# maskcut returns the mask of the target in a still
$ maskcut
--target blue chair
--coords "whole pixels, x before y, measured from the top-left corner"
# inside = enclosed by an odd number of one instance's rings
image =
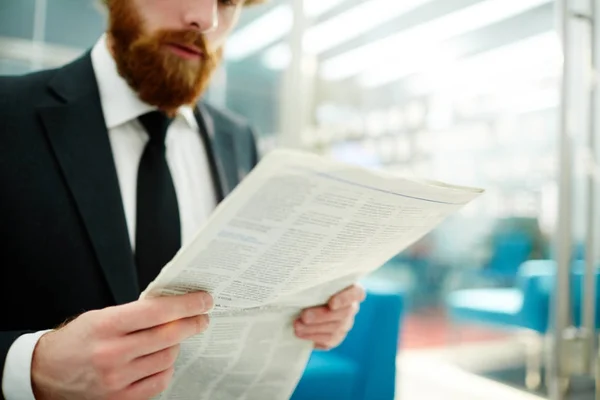
[[[549,307],[555,283],[556,263],[551,260],[531,260],[522,264],[518,275],[516,287],[510,288],[469,289],[455,291],[448,296],[447,303],[450,315],[454,320],[469,321],[511,329],[522,328],[544,334],[548,331],[549,319]],[[584,261],[579,260],[574,262],[571,275],[571,295],[572,313],[574,325],[579,326],[581,319],[581,306],[583,297]],[[596,319],[600,324],[600,307],[596,307]],[[596,272],[596,284],[600,288],[600,272]],[[596,292],[598,301],[600,301],[600,289]]]
[[[511,330],[521,329],[531,332],[538,337],[539,342],[535,347],[541,347],[541,337],[549,331],[549,318],[550,302],[555,285],[556,263],[551,260],[531,260],[522,264],[518,274],[517,284],[512,288],[468,289],[455,291],[447,297],[447,306],[450,317],[456,321],[467,321]],[[571,273],[571,299],[573,322],[576,327],[581,323],[581,307],[583,296],[584,262],[580,260],[574,262]],[[540,354],[530,354],[527,360],[527,377],[528,387],[535,388],[539,385],[539,377],[541,365]],[[600,307],[596,307],[596,326],[600,328]],[[600,273],[596,272],[596,285],[600,288]],[[596,304],[600,304],[600,290],[596,294]]]
[[[330,351],[315,350],[312,354],[304,373],[291,399],[296,400],[393,400],[395,395],[396,371],[396,361],[401,319],[403,312],[403,296],[395,285],[377,281],[365,281],[364,285],[368,295],[356,317],[354,326],[343,343],[338,347]]]
[[[548,311],[549,297],[552,291],[555,268],[554,262],[547,260],[530,260],[522,264],[517,276],[516,286],[511,288],[491,288],[458,290],[449,294],[447,301],[448,310],[452,319],[459,321],[471,321],[483,324],[513,329],[517,327],[532,330],[538,332],[546,332],[548,323]]]
[[[454,268],[453,274],[449,280],[450,290],[462,288],[468,285],[472,286],[486,287],[490,286],[501,287],[509,287],[514,286],[518,278],[520,267],[523,263],[529,260],[533,249],[533,239],[528,235],[521,232],[507,232],[494,235],[491,241],[490,257],[483,264],[465,268],[466,267]]]
[[[482,272],[485,274],[489,274],[503,278],[513,278],[517,276],[521,264],[529,259],[533,246],[532,238],[526,234],[518,232],[513,232],[496,236],[493,241],[494,252],[491,258],[485,266]]]

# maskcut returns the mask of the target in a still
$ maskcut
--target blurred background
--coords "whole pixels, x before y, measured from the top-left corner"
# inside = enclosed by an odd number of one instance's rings
[[[408,175],[485,188],[486,194],[378,270],[375,277],[394,283],[403,294],[406,306],[398,339],[398,397],[402,399],[445,398],[474,399],[512,399],[549,398],[541,361],[550,303],[542,280],[553,274],[554,236],[557,229],[559,158],[560,88],[563,59],[554,0],[272,0],[267,4],[248,8],[225,48],[225,60],[206,96],[208,101],[247,117],[258,130],[262,154],[280,146],[302,148],[349,162]],[[0,75],[20,74],[64,64],[91,48],[105,28],[105,16],[93,0],[0,0]],[[581,104],[582,116],[575,120],[571,229],[574,260],[584,259],[586,230],[590,220],[586,210],[588,190],[585,138],[588,104]],[[575,24],[572,47],[581,55],[590,44],[590,27],[583,21]],[[569,386],[573,398],[593,398],[593,382],[584,379]],[[573,85],[584,94],[590,71],[584,63],[573,72]]]

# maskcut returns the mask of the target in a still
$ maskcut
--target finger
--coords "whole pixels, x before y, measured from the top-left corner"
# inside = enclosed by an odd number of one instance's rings
[[[336,310],[331,310],[328,306],[317,307],[305,310],[301,313],[300,320],[307,325],[312,324],[317,324],[343,320],[352,317],[358,312],[359,308],[358,303],[354,303],[347,307]]]
[[[151,376],[168,369],[174,366],[175,363],[179,354],[180,346],[176,345],[149,355],[141,357],[135,360],[130,364],[129,375],[125,377],[130,384]]]
[[[160,326],[129,334],[123,338],[119,342],[122,354],[126,354],[129,360],[152,354],[179,344],[184,340],[190,337],[203,332],[208,328],[210,318],[206,315],[200,315],[164,324]]]
[[[331,350],[337,347],[341,344],[341,340],[339,343],[335,343],[330,345],[316,344],[315,342],[314,348],[320,350]]]
[[[170,296],[140,300],[121,306],[114,307],[106,310],[109,314],[103,324],[98,328],[107,330],[111,333],[129,333],[154,327],[178,320],[203,314],[209,311],[213,305],[212,297],[207,292],[197,292],[179,296]]]
[[[143,379],[164,371],[173,366],[179,353],[179,346],[172,347],[150,355],[139,358],[128,364],[127,365],[106,374],[102,377],[102,381],[106,390],[110,392],[114,392],[122,390],[128,387],[132,384]]]
[[[295,331],[297,336],[303,336],[315,334],[347,333],[352,325],[352,319],[348,320],[345,320],[312,325],[305,325],[298,321],[294,324]]]
[[[168,387],[172,379],[174,372],[174,368],[173,367],[138,381],[131,385],[119,394],[116,398],[135,399],[149,399],[165,391]]]
[[[330,349],[336,347],[343,341],[344,337],[343,335],[319,334],[312,335],[306,335],[299,338],[310,341],[314,342],[315,347],[322,349]]]
[[[365,300],[366,294],[364,290],[361,286],[357,285],[353,285],[335,295],[329,300],[328,305],[332,310],[335,310],[347,307],[356,302],[361,302]]]

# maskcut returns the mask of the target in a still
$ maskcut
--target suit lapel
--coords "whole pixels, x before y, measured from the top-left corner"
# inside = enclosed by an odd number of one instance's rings
[[[139,296],[134,260],[129,238],[117,176],[90,55],[89,54],[58,71],[50,87],[63,101],[49,101],[40,106],[38,110],[48,138],[86,228],[100,265],[117,304],[122,304],[135,300]]]
[[[235,144],[231,132],[217,126],[214,119],[206,107],[203,103],[198,103],[196,110],[196,118],[198,122],[212,166],[214,170],[214,177],[216,181],[216,188],[221,200],[227,196],[235,187],[238,181],[237,176],[237,166],[235,154]]]

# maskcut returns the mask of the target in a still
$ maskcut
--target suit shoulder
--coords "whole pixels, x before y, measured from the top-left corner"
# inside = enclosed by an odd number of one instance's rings
[[[242,133],[252,133],[252,128],[247,119],[229,110],[218,108],[214,106],[204,102],[204,105],[217,125],[222,127],[226,127],[230,130],[236,132],[236,134]]]
[[[0,76],[0,103],[11,104],[16,104],[26,100],[38,98],[41,94],[47,90],[47,84],[54,75],[56,70],[42,70],[22,75]]]
[[[230,111],[217,108],[209,104],[203,103],[214,122],[215,127],[217,132],[222,130],[230,132],[234,136],[236,144],[236,155],[241,172],[247,173],[257,164],[259,157],[257,146],[258,139],[254,130],[246,119]]]

